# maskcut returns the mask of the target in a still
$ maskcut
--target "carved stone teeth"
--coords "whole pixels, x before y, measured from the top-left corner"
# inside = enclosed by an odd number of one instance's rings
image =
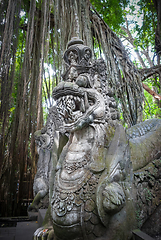
[[[64,97],[66,101],[71,97],[68,95],[65,97]]]
[[[78,96],[77,95],[74,99],[77,104],[80,104],[81,100],[82,99]]]
[[[81,100],[80,110],[83,114],[84,113],[86,109],[85,108],[84,100],[82,98]]]
[[[85,109],[87,110],[89,108],[89,104],[87,94],[85,91],[84,97]]]

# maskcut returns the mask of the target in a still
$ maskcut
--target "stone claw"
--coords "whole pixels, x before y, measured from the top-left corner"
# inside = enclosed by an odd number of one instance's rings
[[[52,228],[51,227],[49,228],[39,227],[41,228],[38,228],[35,232],[33,236],[33,240],[54,240],[54,232]]]
[[[125,201],[125,195],[122,188],[118,183],[114,182],[112,183],[111,183],[107,186],[105,188],[103,192],[104,199],[103,201],[103,205],[107,212],[116,212],[120,210],[124,205]]]

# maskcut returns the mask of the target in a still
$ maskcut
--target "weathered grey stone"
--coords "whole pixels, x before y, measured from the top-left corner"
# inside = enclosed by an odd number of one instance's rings
[[[43,224],[43,228],[38,229],[34,235],[34,239],[43,239],[47,234],[50,239],[61,240],[104,240],[126,240],[130,239],[132,235],[132,231],[136,226],[136,220],[142,226],[148,217],[156,208],[159,197],[160,188],[158,182],[160,177],[159,170],[160,165],[157,161],[150,163],[159,156],[161,149],[161,120],[154,119],[137,125],[126,131],[120,124],[118,120],[119,116],[116,103],[107,81],[107,76],[105,63],[103,59],[98,59],[91,63],[91,50],[86,46],[84,46],[82,40],[74,38],[70,42],[64,56],[67,68],[62,80],[53,91],[53,95],[56,105],[50,109],[46,126],[41,131],[36,133],[36,139],[38,143],[39,153],[39,165],[34,185],[35,193],[35,199],[30,208],[36,208],[49,191],[49,208]]]
[[[161,159],[156,159],[143,168],[134,173],[134,187],[135,191],[134,198],[135,208],[138,226],[139,227],[145,232],[151,236],[155,238],[157,236],[159,237],[155,239],[159,239],[161,236],[161,227],[160,220],[161,207],[160,202],[161,204],[161,174],[160,176],[161,168]]]

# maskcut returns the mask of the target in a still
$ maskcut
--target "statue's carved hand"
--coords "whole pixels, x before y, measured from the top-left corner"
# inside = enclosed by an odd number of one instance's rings
[[[103,192],[104,199],[103,200],[103,205],[107,212],[118,212],[124,206],[125,202],[125,195],[122,188],[118,183],[114,182],[106,186]]]
[[[33,240],[45,240],[43,239],[50,240],[54,240],[54,231],[52,227],[47,228],[43,227],[39,228],[35,231]]]

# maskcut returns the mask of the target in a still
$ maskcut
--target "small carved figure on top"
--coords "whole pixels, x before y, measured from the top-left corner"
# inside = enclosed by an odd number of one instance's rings
[[[72,39],[68,45],[68,47],[64,54],[64,59],[68,67],[71,67],[69,66],[74,65],[78,67],[78,68],[82,68],[83,67],[85,71],[86,71],[84,67],[89,67],[91,64],[90,60],[92,56],[92,52],[90,48],[89,47],[84,45],[82,40],[76,38],[72,38]]]
[[[67,70],[63,77],[64,80],[69,82],[76,83],[78,86],[83,87],[91,87],[90,70],[91,72],[92,65],[90,61],[90,60],[92,56],[92,52],[90,48],[84,45],[82,40],[76,38],[72,38],[72,39],[68,45],[68,47],[64,55],[64,59],[66,63],[67,66]]]

